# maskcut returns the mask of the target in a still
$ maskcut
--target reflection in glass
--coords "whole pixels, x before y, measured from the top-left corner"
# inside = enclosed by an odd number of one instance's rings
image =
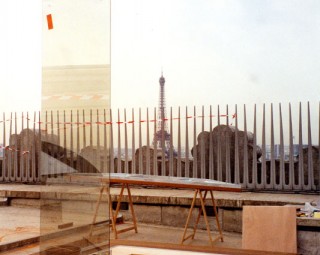
[[[42,181],[40,226],[41,230],[40,245],[41,254],[109,254],[109,188],[108,184],[109,160],[109,126],[105,123],[109,122],[110,96],[110,0],[95,1],[89,0],[71,0],[65,1],[43,0],[43,47],[42,94],[41,131],[38,139],[41,144],[41,150],[39,154],[41,179]]]

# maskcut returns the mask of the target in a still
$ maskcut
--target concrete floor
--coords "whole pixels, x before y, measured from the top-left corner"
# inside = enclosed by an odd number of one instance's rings
[[[39,220],[40,210],[33,208],[25,208],[9,206],[10,207],[0,207],[0,230],[1,228],[0,245],[3,248],[6,244],[8,250],[0,253],[6,255],[26,255],[37,254],[39,251],[39,247],[38,238],[40,234],[40,222]],[[157,225],[144,224],[138,223],[138,233],[130,231],[120,234],[119,238],[123,240],[153,242],[179,244],[183,233],[184,229]],[[224,242],[217,241],[214,245],[218,247],[241,248],[241,234],[230,233],[224,232]],[[209,239],[206,231],[202,230],[198,230],[194,240],[186,240],[185,245],[202,246],[210,246]],[[25,244],[23,247],[15,249],[13,246]],[[126,227],[127,224],[121,224],[118,228],[120,229]],[[218,234],[212,231],[213,238]],[[113,235],[111,232],[111,239],[113,239]]]

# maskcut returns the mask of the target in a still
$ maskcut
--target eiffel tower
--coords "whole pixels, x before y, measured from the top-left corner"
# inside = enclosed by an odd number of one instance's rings
[[[171,136],[168,129],[168,125],[166,116],[165,99],[165,87],[164,89],[165,82],[165,78],[163,77],[163,73],[161,73],[161,76],[159,80],[160,85],[159,104],[158,110],[157,125],[157,130],[155,134],[154,135],[153,142],[153,146],[157,145],[156,146],[157,149],[161,149],[161,151],[163,147],[165,150],[166,158],[167,156],[168,158],[171,145]]]

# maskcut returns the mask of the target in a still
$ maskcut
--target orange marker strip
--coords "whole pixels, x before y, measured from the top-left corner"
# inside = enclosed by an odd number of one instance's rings
[[[47,20],[48,28],[49,30],[53,29],[53,25],[52,16],[50,13],[48,16],[47,14]]]

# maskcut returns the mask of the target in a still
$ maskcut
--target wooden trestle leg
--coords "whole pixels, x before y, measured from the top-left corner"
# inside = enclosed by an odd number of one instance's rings
[[[117,204],[115,212],[113,212],[112,206],[112,202],[110,194],[108,191],[108,187],[103,185],[100,189],[98,200],[97,200],[94,214],[92,224],[90,229],[89,236],[90,238],[92,235],[94,226],[96,222],[96,219],[98,214],[99,208],[102,198],[102,196],[104,192],[105,191],[109,198],[109,210],[111,217],[110,216],[112,230],[114,231],[115,239],[119,238],[118,237],[118,234],[131,230],[135,230],[136,233],[138,233],[137,227],[137,223],[134,211],[132,198],[130,188],[128,184],[122,184],[120,193],[118,197]],[[125,187],[126,188],[128,193],[129,203],[130,208],[133,222],[133,226],[119,230],[117,230],[116,225],[117,216],[118,216],[123,195],[124,191]]]
[[[217,227],[219,232],[219,236],[217,238],[213,239],[212,238],[209,224],[207,214],[205,208],[206,201],[206,197],[208,192],[207,190],[196,189],[194,195],[191,206],[189,210],[188,216],[185,227],[181,242],[181,244],[183,244],[185,240],[190,239],[188,238],[194,239],[200,218],[202,212],[203,214],[206,227],[210,242],[213,247],[214,242],[220,239],[222,243],[223,241],[223,237],[218,217],[215,200],[214,199],[213,193],[210,189],[210,193],[213,207],[216,219]],[[200,203],[201,207],[199,209],[198,215],[193,229],[193,233],[187,236],[186,237],[187,230],[195,204],[198,193],[199,195]],[[204,194],[201,193],[204,192]]]
[[[92,235],[94,226],[96,222],[96,220],[98,213],[100,205],[102,198],[103,192],[105,191],[109,198],[109,210],[113,211],[112,210],[111,201],[110,193],[108,187],[105,185],[103,185],[100,189],[98,200],[97,199],[96,205],[92,222],[90,229],[89,236],[90,238]],[[111,218],[111,221],[112,229],[114,229],[115,223],[114,218]]]
[[[116,210],[113,216],[113,222],[116,222],[117,216],[119,212],[122,199],[123,195],[123,192],[125,188],[127,189],[129,201],[129,205],[131,212],[133,222],[133,226],[119,230],[117,230],[116,225],[116,224],[113,225],[113,229],[115,234],[115,239],[119,238],[118,237],[118,234],[132,230],[135,230],[136,234],[138,232],[137,228],[137,224],[133,206],[133,204],[130,189],[129,185],[123,183],[121,189],[120,194],[118,198]]]

